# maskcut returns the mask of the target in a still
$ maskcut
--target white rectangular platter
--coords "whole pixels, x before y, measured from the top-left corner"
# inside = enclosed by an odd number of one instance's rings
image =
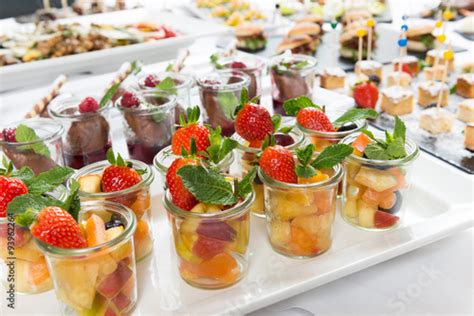
[[[171,13],[155,10],[135,9],[59,20],[59,22],[78,22],[88,24],[92,22],[106,24],[127,24],[141,22],[161,23],[169,26],[180,33],[177,37],[107,49],[43,60],[0,67],[0,92],[16,88],[29,86],[50,81],[61,74],[70,74],[87,72],[94,73],[101,73],[111,71],[118,68],[122,62],[138,59],[146,63],[156,62],[174,58],[179,49],[189,46],[199,37],[223,34],[227,29],[223,26],[184,16],[177,16]],[[0,20],[0,29],[7,30],[11,25],[2,25]]]

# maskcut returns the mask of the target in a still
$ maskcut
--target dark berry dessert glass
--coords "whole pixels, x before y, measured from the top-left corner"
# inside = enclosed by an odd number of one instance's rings
[[[256,165],[258,165],[258,156],[261,152],[261,148],[255,148],[249,147],[249,142],[245,140],[236,133],[231,137],[239,143],[236,152],[238,153],[237,158],[239,165],[238,169],[241,173],[238,177],[244,177],[246,173],[252,169]],[[298,129],[294,129],[287,134],[276,133],[275,137],[278,144],[292,150],[300,147],[304,141],[304,136]],[[259,217],[265,217],[263,184],[257,174],[252,184],[255,194],[255,200],[250,209],[253,214]]]
[[[86,165],[106,159],[106,153],[112,146],[108,116],[111,105],[111,101],[94,112],[80,113],[79,106],[83,98],[72,95],[64,95],[54,99],[48,107],[49,114],[55,120],[62,124],[65,130],[63,134],[63,143],[64,161],[66,165],[75,169],[79,169]],[[99,103],[100,97],[94,95],[94,99]]]
[[[129,160],[132,164],[132,168],[136,170],[140,170],[144,171],[140,182],[133,186],[123,190],[112,192],[102,192],[92,193],[79,190],[79,196],[82,201],[109,201],[116,202],[123,205],[132,210],[136,217],[136,225],[137,227],[134,238],[135,256],[137,262],[150,254],[153,248],[153,239],[151,219],[151,192],[150,186],[154,179],[154,174],[152,169],[145,163],[135,160]],[[78,181],[81,184],[82,179],[89,176],[101,178],[102,173],[105,168],[110,166],[109,161],[101,161],[85,167],[77,171],[70,179],[67,184],[69,189],[72,180]]]
[[[174,95],[176,97],[175,118],[176,124],[179,124],[179,116],[181,113],[186,114],[186,110],[190,103],[190,93],[192,86],[193,88],[194,80],[192,76],[186,74],[171,72],[159,72],[157,73],[147,73],[140,75],[137,79],[137,84],[140,91],[157,91],[166,94]],[[167,84],[160,85],[166,78],[171,78],[173,85]]]
[[[218,64],[219,66],[216,65],[216,69],[223,67],[226,69],[232,69],[239,70],[245,73],[249,76],[250,81],[248,91],[249,99],[251,99],[262,94],[261,87],[262,89],[262,77],[264,72],[265,64],[262,60],[256,57],[249,55],[239,55],[220,59],[219,58]]]
[[[284,53],[271,59],[270,64],[270,71],[272,86],[272,93],[274,112],[280,114],[285,115],[283,104],[286,100],[301,96],[307,96],[311,99],[315,77],[317,60],[310,56],[294,54],[288,54]]]
[[[409,191],[411,167],[419,154],[418,146],[408,138],[405,142],[407,157],[394,160],[376,160],[365,158],[356,154],[356,150],[346,158],[344,164],[346,171],[343,183],[344,187],[344,194],[341,212],[344,220],[353,226],[367,231],[380,231],[393,229],[399,226],[404,214],[404,209],[403,205]],[[344,138],[341,143],[351,145],[356,140],[360,133],[355,133]],[[376,137],[380,138],[384,134],[375,132]]]
[[[122,114],[124,131],[130,158],[144,162],[151,165],[156,154],[165,147],[171,144],[171,137],[174,132],[176,99],[174,95],[165,94],[149,91],[144,91],[136,94],[140,104],[136,107],[124,107],[121,103],[123,96],[117,100],[117,106]]]
[[[197,82],[202,105],[206,112],[206,122],[210,124],[213,128],[222,127],[222,136],[231,136],[235,131],[233,119],[232,117],[236,107],[240,104],[240,95],[243,88],[249,89],[250,77],[240,70],[221,70],[203,76],[197,79]]]
[[[20,169],[25,166],[29,167],[37,174],[46,171],[55,167],[64,165],[62,137],[64,130],[61,124],[51,119],[43,118],[34,118],[12,123],[2,127],[0,135],[0,150],[5,157],[10,160],[16,169]]]

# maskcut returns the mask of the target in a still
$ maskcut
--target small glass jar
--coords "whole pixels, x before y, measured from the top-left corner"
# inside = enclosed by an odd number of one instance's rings
[[[296,54],[290,55],[282,54],[271,59],[270,64],[270,71],[272,86],[272,95],[274,112],[279,114],[286,115],[282,105],[286,100],[301,96],[305,96],[312,98],[313,89],[316,72],[316,67],[317,61],[314,57]],[[293,65],[304,65],[302,66],[288,67],[282,66],[282,64]]]
[[[135,259],[133,248],[133,236],[137,226],[136,218],[128,208],[116,203],[104,201],[82,202],[79,216],[79,223],[86,220],[93,214],[100,216],[104,221],[108,221],[113,216],[121,221],[125,226],[122,233],[109,241],[93,247],[70,249],[54,247],[38,239],[34,239],[38,247],[45,255],[54,285],[56,294],[61,306],[62,315],[129,315],[137,303],[137,279]]]
[[[70,95],[63,95],[54,99],[48,107],[49,114],[55,120],[62,124],[65,130],[63,134],[63,149],[65,165],[75,169],[79,169],[86,165],[106,159],[106,153],[112,146],[108,114],[113,102],[109,102],[95,113],[79,113],[79,105],[83,99],[78,96]],[[91,96],[99,103],[100,97],[96,96]]]
[[[292,258],[307,258],[314,257],[323,253],[329,249],[332,243],[332,231],[336,208],[337,189],[344,173],[342,165],[337,165],[331,169],[323,171],[330,177],[321,182],[306,184],[291,184],[278,181],[271,178],[260,169],[259,176],[264,184],[265,206],[268,239],[273,249],[279,253]]]
[[[137,84],[140,91],[159,92],[175,96],[176,97],[175,118],[175,123],[179,125],[179,117],[181,113],[186,114],[186,110],[191,103],[191,89],[194,83],[194,79],[189,75],[184,74],[180,73],[170,72],[160,72],[156,73],[147,73],[140,75],[137,79]],[[153,76],[156,83],[158,83],[169,77],[173,80],[174,84],[174,89],[163,89],[157,86],[154,87],[149,84],[147,85],[144,80],[149,76]]]
[[[164,189],[166,186],[166,174],[170,165],[172,164],[174,160],[178,159],[181,156],[174,155],[170,145],[159,152],[155,157],[153,163],[156,169],[160,174]],[[223,173],[229,173],[231,164],[234,162],[234,153],[232,150],[226,157],[217,164],[210,163],[210,165],[218,170]]]
[[[237,153],[238,153],[239,169],[240,172],[239,177],[245,176],[254,166],[258,165],[257,156],[261,152],[261,148],[253,148],[248,146],[248,142],[241,138],[238,134],[234,134],[232,138],[238,142]],[[251,213],[259,217],[265,217],[263,183],[257,174],[252,184],[255,194],[255,201],[251,207]],[[304,137],[300,130],[294,129],[287,135],[281,133],[276,135],[278,145],[280,144],[290,150],[293,150],[300,147],[304,141]],[[280,142],[279,135],[285,137]]]
[[[217,289],[231,286],[243,278],[248,268],[248,248],[250,224],[250,218],[249,211],[254,199],[253,192],[238,204],[226,210],[214,213],[198,213],[182,210],[173,204],[169,191],[167,190],[164,197],[164,204],[167,211],[173,233],[175,248],[179,261],[179,269],[181,277],[189,284],[195,287],[206,289]]]
[[[134,238],[135,252],[135,256],[138,262],[153,251],[153,239],[151,219],[151,191],[150,186],[154,179],[153,170],[145,163],[135,160],[129,160],[135,170],[143,170],[142,179],[140,182],[133,186],[123,190],[112,192],[108,192],[90,193],[79,190],[79,194],[81,201],[110,201],[119,203],[129,208],[134,212],[137,222],[137,227]],[[88,176],[101,177],[103,170],[111,164],[107,161],[101,161],[85,167],[77,171],[70,179],[67,184],[69,189],[72,180],[80,182],[82,177]]]
[[[411,165],[415,161],[419,154],[418,146],[411,140],[407,139],[406,144],[407,157],[395,160],[373,160],[358,156],[353,154],[346,158],[345,163],[346,173],[344,181],[344,193],[342,211],[342,216],[344,220],[353,226],[364,230],[375,231],[390,230],[399,226],[404,214],[403,202],[406,198],[409,190]],[[350,145],[360,134],[352,134],[343,139],[342,143]]]
[[[176,98],[172,95],[168,95],[150,91],[137,94],[141,103],[139,107],[135,108],[126,108],[121,106],[121,97],[117,102],[117,107],[122,114],[124,131],[130,158],[144,162],[148,164],[152,164],[154,156],[165,147],[171,144],[171,139],[175,129],[175,114]]]
[[[223,136],[231,136],[235,131],[233,117],[234,110],[240,103],[240,97],[242,89],[245,88],[248,90],[250,82],[249,76],[243,72],[238,70],[229,70],[228,69],[214,72],[199,78],[197,82],[199,88],[199,92],[202,105],[206,112],[206,117],[205,121],[215,128],[221,126]]]
[[[249,100],[257,96],[261,96],[262,92],[262,77],[264,72],[265,64],[262,60],[251,55],[238,55],[225,58],[219,59],[219,65],[223,66],[226,69],[232,69],[239,70],[245,73],[249,76],[250,81],[248,90]]]
[[[39,139],[26,142],[10,142],[0,138],[0,149],[3,155],[10,160],[16,169],[20,169],[26,166],[31,168],[35,174],[47,171],[55,167],[64,165],[63,154],[63,146],[61,137],[64,131],[63,127],[52,119],[42,118],[34,118],[13,123],[2,127],[0,131],[6,129],[16,128],[20,125],[24,125],[33,130]]]

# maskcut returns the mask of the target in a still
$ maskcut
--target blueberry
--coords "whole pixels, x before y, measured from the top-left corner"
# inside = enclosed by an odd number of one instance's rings
[[[394,214],[398,212],[401,208],[402,204],[403,197],[402,199],[402,195],[398,189],[395,193],[396,197],[396,199],[395,203],[393,207],[389,209],[386,209],[379,207],[379,210],[382,211],[392,214]]]
[[[277,133],[273,136],[275,136],[276,142],[277,144],[286,147],[284,146],[288,146],[294,144],[294,139],[289,135],[281,133]]]
[[[369,81],[373,82],[377,87],[380,83],[380,78],[378,76],[374,75],[370,75],[369,77]]]
[[[357,129],[358,125],[352,122],[348,122],[346,123],[345,123],[337,130],[338,132],[349,131]]]
[[[105,229],[107,230],[112,228],[121,226],[125,228],[125,226],[120,219],[114,218],[110,218],[112,219],[105,224]]]

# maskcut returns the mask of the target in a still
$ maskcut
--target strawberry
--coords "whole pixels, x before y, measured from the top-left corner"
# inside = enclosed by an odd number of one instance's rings
[[[124,161],[119,153],[116,159],[112,150],[108,150],[107,157],[112,166],[105,168],[102,174],[101,183],[101,187],[103,192],[113,192],[123,190],[133,186],[137,184],[141,181],[141,176],[136,170],[132,168],[130,163]]]
[[[188,110],[188,119],[186,123],[183,115],[180,119],[182,127],[176,131],[172,138],[172,150],[173,154],[177,155],[181,155],[183,147],[187,153],[191,153],[191,138],[194,138],[196,145],[196,152],[205,151],[211,143],[209,138],[210,132],[204,125],[198,124],[198,121],[200,113],[199,107],[195,107]]]
[[[317,131],[330,132],[334,132],[335,130],[331,122],[325,113],[318,109],[313,107],[308,107],[301,109],[298,113],[296,117],[297,122],[302,126],[308,129]]]
[[[259,164],[261,169],[270,177],[276,180],[288,183],[297,183],[297,176],[295,170],[295,163],[292,152],[284,147],[277,145],[276,146],[268,147],[263,151],[259,160]]]
[[[247,103],[239,110],[235,119],[235,129],[237,133],[247,141],[263,141],[266,136],[274,132],[274,129],[271,116],[267,109],[260,105],[252,103]]]
[[[98,111],[100,107],[98,102],[92,97],[87,97],[81,101],[79,105],[79,112],[82,113],[93,113]]]
[[[356,103],[358,107],[365,108],[370,108],[374,109],[378,100],[379,94],[378,88],[374,84],[370,82],[364,82],[359,84],[354,88],[353,95]]]
[[[190,158],[177,158],[171,165],[168,169],[166,176],[166,183],[168,187],[174,204],[182,209],[189,211],[196,205],[198,204],[198,200],[185,188],[181,178],[177,175],[177,171],[182,167],[186,165],[197,165],[197,160]]]
[[[33,236],[53,246],[63,248],[83,248],[87,247],[87,242],[84,237],[78,224],[68,212],[59,207],[53,206],[42,209],[38,214],[35,221],[30,228]]]
[[[12,177],[0,176],[0,217],[6,217],[6,210],[9,203],[16,197],[20,195],[26,194],[28,193],[28,189],[24,182],[17,178]]]

